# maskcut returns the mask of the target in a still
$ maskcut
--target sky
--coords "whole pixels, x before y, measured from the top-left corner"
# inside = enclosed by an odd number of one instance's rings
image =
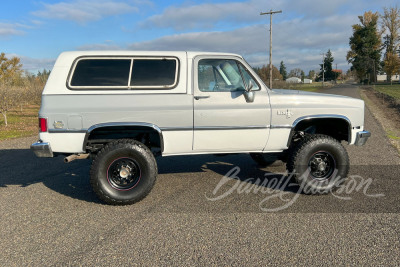
[[[51,70],[58,55],[63,51],[86,50],[169,50],[228,52],[240,54],[255,68],[269,63],[269,15],[260,16],[260,12],[282,9],[282,13],[273,16],[273,64],[279,68],[280,61],[284,62],[288,71],[295,68],[300,68],[307,72],[311,70],[319,70],[322,59],[321,54],[331,50],[338,69],[346,70],[350,67],[345,59],[349,46],[349,38],[352,34],[351,25],[358,23],[358,16],[369,10],[382,13],[384,7],[391,7],[397,4],[399,0],[386,0],[382,1],[370,0],[296,0],[250,0],[236,1],[218,0],[214,1],[176,0],[163,1],[141,0],[27,0],[0,0],[2,8],[0,19],[0,52],[4,52],[9,57],[16,56],[21,58],[24,69],[33,72],[43,69]]]

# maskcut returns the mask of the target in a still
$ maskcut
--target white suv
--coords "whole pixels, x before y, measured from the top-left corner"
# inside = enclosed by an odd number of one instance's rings
[[[92,51],[88,52],[66,52],[61,54],[57,60],[44,90],[39,114],[40,140],[30,147],[38,157],[52,157],[58,154],[68,155],[64,161],[90,157],[94,158],[90,174],[93,189],[102,200],[110,204],[122,205],[136,202],[144,198],[152,188],[157,176],[156,156],[235,153],[249,153],[256,162],[265,166],[278,158],[286,161],[288,170],[295,173],[298,182],[313,193],[327,192],[339,186],[348,173],[349,161],[347,153],[340,142],[344,140],[350,144],[363,145],[371,134],[364,130],[364,104],[362,100],[347,97],[286,90],[269,90],[240,55],[223,53],[189,52]]]

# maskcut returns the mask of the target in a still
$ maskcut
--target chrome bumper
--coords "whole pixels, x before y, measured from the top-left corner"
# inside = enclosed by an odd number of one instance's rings
[[[355,143],[356,146],[361,146],[365,144],[368,139],[371,135],[372,134],[368,131],[359,131],[361,132],[357,132]]]
[[[38,157],[53,157],[53,153],[52,151],[49,143],[43,142],[39,140],[39,141],[31,145],[30,148],[35,154]]]

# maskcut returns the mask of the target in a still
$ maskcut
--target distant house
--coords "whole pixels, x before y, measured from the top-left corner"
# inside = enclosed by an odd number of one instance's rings
[[[288,83],[301,83],[301,79],[297,77],[289,77],[291,78],[287,78],[286,81]]]
[[[309,79],[305,78],[303,82],[305,84],[312,84],[312,79]]]
[[[380,82],[386,82],[387,80],[387,75],[385,74],[383,75],[377,75],[377,81]],[[392,76],[391,80],[394,81],[399,81],[399,75],[392,75]]]

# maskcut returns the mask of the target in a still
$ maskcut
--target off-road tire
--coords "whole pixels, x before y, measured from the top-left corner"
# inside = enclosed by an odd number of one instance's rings
[[[289,172],[300,186],[302,190],[305,194],[326,194],[339,188],[346,178],[349,170],[349,158],[346,149],[335,139],[326,135],[316,134],[314,135],[308,135],[301,140],[293,150],[290,156],[287,164],[287,168]]]
[[[100,199],[108,204],[115,205],[127,205],[135,203],[141,200],[148,195],[155,183],[158,171],[156,161],[148,147],[137,141],[129,139],[122,139],[107,144],[99,152],[92,163],[90,174],[90,182],[93,189],[96,194]]]

